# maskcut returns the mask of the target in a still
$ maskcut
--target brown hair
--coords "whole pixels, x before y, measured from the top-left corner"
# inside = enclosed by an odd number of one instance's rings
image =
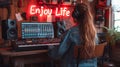
[[[79,50],[81,50],[80,54],[81,53],[80,57],[81,55],[81,58],[85,58],[92,57],[94,55],[95,45],[95,40],[96,30],[93,23],[93,17],[91,13],[89,7],[88,9],[88,5],[81,3],[80,3],[76,5],[72,14],[72,17],[77,20],[77,22],[79,26],[80,34],[80,38],[82,43],[80,43],[84,46]]]

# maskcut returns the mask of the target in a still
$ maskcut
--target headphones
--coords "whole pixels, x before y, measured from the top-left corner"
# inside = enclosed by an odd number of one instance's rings
[[[75,6],[74,11],[72,13],[72,17],[77,19],[78,21],[80,14],[80,13],[77,6]]]
[[[76,4],[76,5],[73,12],[72,13],[72,17],[78,19],[76,20],[84,19],[85,12],[88,10],[87,7],[88,6],[82,3],[78,3],[80,4]]]

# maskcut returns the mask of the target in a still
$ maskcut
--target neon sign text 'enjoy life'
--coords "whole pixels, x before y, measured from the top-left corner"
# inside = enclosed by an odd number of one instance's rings
[[[70,11],[65,7],[58,8],[58,7],[55,8],[55,12],[53,9],[49,8],[44,8],[43,6],[39,7],[38,7],[35,5],[31,5],[30,8],[30,13],[31,15],[38,14],[40,16],[46,15],[49,16],[53,14],[55,14],[55,16],[70,16]]]

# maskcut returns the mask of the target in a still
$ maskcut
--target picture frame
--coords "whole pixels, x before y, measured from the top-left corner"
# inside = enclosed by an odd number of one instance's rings
[[[51,0],[43,0],[44,3],[49,4],[51,3]]]
[[[72,0],[63,0],[63,4],[67,4],[68,5],[72,4]]]
[[[58,0],[51,0],[52,5],[53,4],[57,4]]]

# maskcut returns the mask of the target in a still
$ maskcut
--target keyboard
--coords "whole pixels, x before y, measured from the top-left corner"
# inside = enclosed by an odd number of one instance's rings
[[[57,45],[55,46],[59,45],[61,40],[57,38],[53,38],[55,39],[39,39],[25,40],[21,40],[13,41],[12,43],[14,52],[15,51],[26,51],[35,50],[39,50],[48,49],[48,46],[55,45]]]
[[[44,44],[30,44],[18,45],[18,47],[34,47],[45,46],[58,45],[60,44],[58,43],[46,43]]]

